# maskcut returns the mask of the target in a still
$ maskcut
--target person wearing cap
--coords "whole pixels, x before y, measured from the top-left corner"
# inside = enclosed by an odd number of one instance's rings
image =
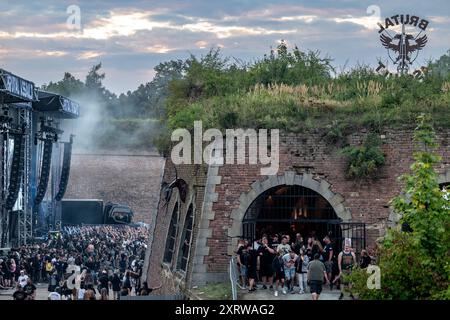
[[[18,277],[18,281],[19,285],[23,288],[27,283],[28,277],[29,279],[28,275],[25,274],[25,270],[21,270],[20,272],[20,276]]]

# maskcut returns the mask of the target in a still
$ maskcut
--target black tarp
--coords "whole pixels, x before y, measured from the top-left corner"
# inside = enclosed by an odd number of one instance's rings
[[[59,118],[64,118],[69,119],[78,118],[80,114],[80,107],[78,103],[74,101],[63,96],[43,91],[38,91],[38,95],[39,101],[33,102],[33,109],[40,112],[48,112],[55,116]]]
[[[15,103],[32,102],[37,100],[35,86],[33,82],[26,80],[11,73],[5,70],[0,69],[0,103],[10,104],[11,103]]]

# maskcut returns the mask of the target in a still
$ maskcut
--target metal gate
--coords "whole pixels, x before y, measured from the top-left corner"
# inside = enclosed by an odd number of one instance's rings
[[[301,219],[292,219],[286,220],[282,219],[276,220],[270,220],[265,219],[261,220],[254,219],[252,220],[243,220],[242,238],[247,240],[252,243],[257,238],[256,231],[256,224],[259,222],[274,222],[297,223],[309,223],[322,224],[326,225],[327,234],[332,238],[336,252],[340,252],[343,248],[344,242],[346,238],[351,239],[351,246],[358,255],[366,246],[366,230],[365,223],[357,222],[342,222],[339,220]]]
[[[351,240],[351,246],[358,256],[362,250],[366,248],[366,232],[365,223],[355,222],[328,222],[327,225],[328,232],[334,235],[337,235],[333,238],[334,248],[338,252],[342,251],[344,244],[346,238]]]

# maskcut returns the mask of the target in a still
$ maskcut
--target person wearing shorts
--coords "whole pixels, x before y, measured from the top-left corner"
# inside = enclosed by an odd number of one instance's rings
[[[294,251],[290,250],[289,253],[285,254],[283,257],[284,269],[286,285],[283,289],[283,294],[286,294],[286,287],[289,292],[293,292],[293,289],[295,277],[295,264],[298,258],[298,256]]]
[[[326,269],[323,263],[319,260],[320,256],[317,252],[314,256],[314,260],[309,263],[308,268],[308,278],[310,289],[312,296],[312,300],[318,300],[320,295],[322,291],[323,280],[325,277],[327,284],[329,281],[327,274]]]
[[[272,268],[274,271],[275,276],[274,279],[275,289],[274,294],[277,298],[278,294],[278,287],[281,282],[281,286],[284,290],[284,284],[285,278],[284,280],[285,275],[284,268],[284,263],[282,257],[283,252],[284,251],[280,250],[277,255],[274,259],[272,263]]]
[[[333,262],[334,252],[332,243],[330,238],[327,234],[323,240],[325,244],[324,249],[322,253],[322,260],[324,263],[328,277],[331,281],[332,277],[333,267]],[[332,290],[332,288],[333,284],[331,282],[330,284],[330,290]]]
[[[260,259],[260,268],[261,268],[260,272],[261,278],[263,282],[263,289],[267,289],[267,286],[271,286],[273,274],[274,272],[272,266],[272,262],[275,256],[276,251],[269,246],[268,240],[266,236],[262,236],[262,245],[258,249],[258,255]]]

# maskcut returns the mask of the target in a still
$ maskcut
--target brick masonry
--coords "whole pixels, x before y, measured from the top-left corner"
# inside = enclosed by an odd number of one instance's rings
[[[157,205],[159,196],[160,179],[161,171],[163,167],[164,159],[158,156],[147,154],[117,153],[97,154],[77,153],[75,152],[72,156],[70,176],[67,190],[64,199],[102,199],[105,203],[109,201],[113,202],[126,204],[130,205],[134,213],[134,220],[150,223],[152,215],[156,214]]]
[[[189,185],[188,200],[180,206],[180,221],[184,222],[184,216],[191,201],[195,204],[194,236],[187,273],[175,271],[174,265],[163,264],[162,259],[171,213],[167,208],[172,208],[177,197],[173,195],[169,203],[160,202],[156,223],[148,272],[149,281],[153,285],[163,284],[162,295],[211,282],[226,281],[230,256],[242,231],[241,222],[243,215],[253,199],[265,190],[278,184],[299,184],[317,191],[328,200],[339,217],[345,221],[366,222],[368,246],[374,245],[376,239],[383,235],[392,217],[389,201],[401,191],[402,183],[397,179],[401,174],[410,172],[414,149],[412,137],[413,131],[409,129],[396,130],[386,129],[381,136],[383,142],[381,147],[385,155],[386,163],[381,169],[376,180],[360,182],[349,180],[345,177],[346,162],[338,147],[331,146],[324,141],[322,131],[305,134],[285,134],[280,137],[280,167],[277,176],[268,177],[260,175],[260,165],[224,165],[215,167],[203,165],[177,165],[178,176],[186,180]],[[449,144],[450,130],[438,132],[438,140],[440,147],[436,152],[443,158],[437,169],[440,174],[440,182],[450,182],[450,151]],[[368,133],[363,129],[348,136],[349,145],[360,145]],[[163,180],[168,182],[175,177],[173,164],[167,158]],[[176,248],[180,247],[178,238]],[[248,152],[255,152],[254,147]],[[180,224],[178,234],[182,230]]]

